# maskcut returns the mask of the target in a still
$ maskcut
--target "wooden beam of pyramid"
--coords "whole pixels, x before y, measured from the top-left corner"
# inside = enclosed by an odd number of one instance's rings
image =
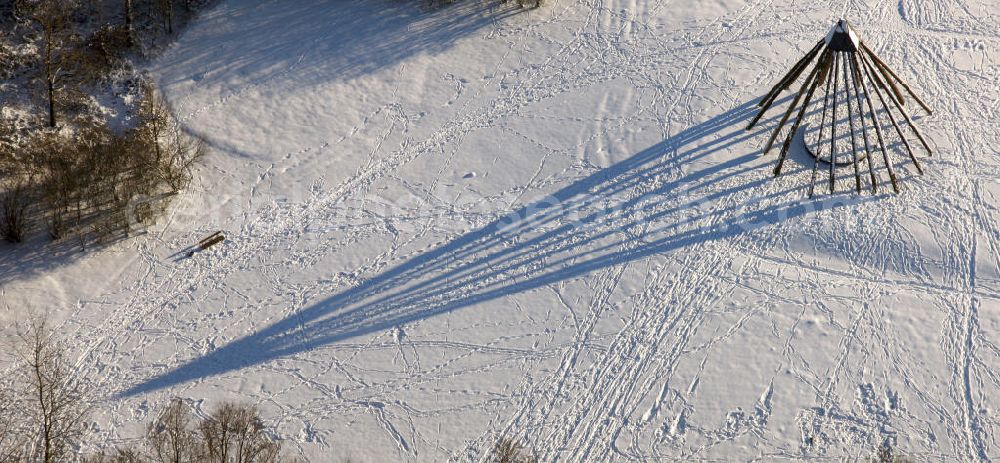
[[[805,99],[781,149],[778,162],[774,170],[774,175],[778,176],[788,152],[793,139],[800,126],[813,95],[820,82],[825,80],[828,72],[833,72],[831,54],[827,51],[816,68],[820,69],[818,76],[813,80],[805,97]]]
[[[905,108],[904,92],[931,115],[930,107],[861,40],[846,20],[839,20],[827,35],[806,53],[758,102],[760,109],[747,126],[747,130],[752,129],[777,100],[780,93],[788,88],[812,65],[811,70],[786,109],[764,146],[763,153],[768,153],[793,114],[797,113],[784,139],[773,173],[777,177],[782,171],[792,143],[810,111],[810,107],[820,104],[813,98],[821,88],[825,87],[820,118],[817,143],[821,146],[828,144],[829,152],[824,158],[819,151],[806,150],[815,158],[808,194],[813,196],[820,162],[829,163],[829,192],[836,192],[838,167],[849,164],[853,167],[855,192],[863,193],[865,182],[869,182],[873,194],[878,192],[879,179],[874,156],[879,151],[894,192],[899,192],[898,179],[894,171],[888,143],[883,133],[881,115],[888,118],[909,159],[920,174],[924,173],[911,144],[904,135],[899,118],[903,120],[930,155],[932,150]],[[862,162],[867,163],[867,180],[862,180]],[[846,118],[846,134],[838,134],[838,125],[844,123]],[[844,152],[838,152],[838,135],[846,138],[839,148]],[[874,140],[869,135],[869,130],[875,130]],[[842,108],[847,117],[839,118]],[[876,109],[876,102],[882,105]]]
[[[899,189],[896,177],[892,168],[892,164],[889,157],[883,135],[881,129],[881,124],[877,117],[876,112],[865,81],[862,76],[859,62],[856,56],[852,56],[852,67],[856,76],[862,88],[868,108],[868,113],[875,131],[879,149],[880,149],[894,192],[898,193]]]
[[[870,50],[864,42],[861,42],[861,47],[865,54],[869,57],[876,63],[890,76],[903,87],[912,98],[926,111],[928,115],[932,115],[932,111],[927,104],[924,103],[905,82],[882,61],[875,53]]]
[[[923,171],[909,143],[898,124],[890,108],[882,94],[883,90],[887,92],[889,91],[885,86],[878,78],[871,64],[866,60],[864,56],[860,56],[859,60],[864,68],[866,75],[875,82],[874,93],[882,105],[885,113],[912,161],[920,174],[922,175]],[[889,100],[895,102],[890,96]]]
[[[823,133],[825,129],[825,123],[827,111],[829,107],[830,92],[831,88],[831,83],[834,77],[834,73],[828,73],[828,75],[825,87],[825,95],[820,124],[818,139],[823,140]],[[809,197],[813,196],[820,160],[819,156],[815,156],[809,191]]]
[[[793,65],[792,69],[764,96],[758,104],[759,107],[769,107],[782,90],[787,89],[791,83],[795,81],[801,73],[822,49],[825,42],[821,40],[802,58]]]
[[[854,128],[854,119],[850,89],[850,81],[848,73],[848,59],[843,59],[841,63],[841,69],[843,73],[844,84],[847,107],[849,135],[850,133],[851,148],[854,172],[856,181],[856,189],[859,194],[862,190],[862,185],[858,161],[856,135]]]
[[[773,145],[781,129],[787,121],[796,108],[801,98],[806,91],[811,82],[816,78],[821,66],[817,65],[811,72],[788,108],[766,145],[763,154],[767,154]],[[828,51],[825,55],[829,55]]]
[[[855,66],[854,57],[849,57],[847,64],[849,68],[851,77],[851,84],[854,88],[855,102],[857,104],[859,115],[860,132],[864,143],[865,157],[867,164],[871,187],[873,195],[878,193],[878,179],[875,172],[873,161],[873,155],[866,127],[864,105],[861,96],[860,80],[857,75]]]

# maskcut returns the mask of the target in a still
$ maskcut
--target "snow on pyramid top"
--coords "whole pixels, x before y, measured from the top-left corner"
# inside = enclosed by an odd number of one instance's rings
[[[860,40],[847,20],[841,18],[828,34],[825,40],[826,44],[834,51],[857,51],[860,47]]]

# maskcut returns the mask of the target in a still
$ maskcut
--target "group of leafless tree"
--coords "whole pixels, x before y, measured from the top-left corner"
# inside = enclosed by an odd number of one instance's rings
[[[127,236],[134,226],[151,222],[166,205],[168,198],[187,186],[191,179],[191,168],[203,151],[201,144],[185,134],[180,126],[173,121],[166,105],[150,85],[146,85],[136,115],[139,121],[136,126],[116,132],[101,123],[78,124],[71,133],[43,130],[34,131],[19,146],[16,152],[0,156],[0,176],[2,188],[0,233],[9,241],[20,242],[34,226],[44,226],[54,240],[76,235],[84,243],[91,238],[103,240]]]
[[[256,407],[234,403],[223,403],[204,418],[197,418],[186,403],[178,399],[171,401],[147,428],[145,434],[132,446],[84,456],[82,441],[90,428],[89,416],[93,409],[93,392],[74,375],[73,367],[60,340],[47,328],[45,322],[35,322],[20,329],[11,348],[13,369],[0,384],[0,463],[48,463],[72,461],[91,463],[275,463],[288,460],[281,457],[280,445],[265,425]]]
[[[130,58],[144,55],[142,43],[150,43],[152,37],[172,35],[179,21],[185,21],[210,0],[14,0],[0,3],[0,22],[9,33],[8,39],[30,46],[34,60],[12,55],[0,41],[0,78],[9,82],[26,82],[36,90],[39,123],[28,127],[15,127],[6,121],[0,121],[0,238],[19,243],[33,231],[45,229],[54,238],[78,237],[81,243],[111,240],[128,235],[135,226],[150,223],[166,206],[170,197],[189,184],[193,163],[204,153],[201,144],[184,133],[151,83],[133,70]],[[107,90],[109,82],[117,79],[137,91],[121,122],[112,127],[107,118],[86,109],[94,93]]]
[[[224,403],[203,420],[194,416],[189,406],[179,399],[174,399],[148,427],[142,440],[136,447],[122,448],[103,452],[86,459],[86,463],[275,463],[289,460],[282,458],[278,441],[271,437],[260,416],[259,410],[253,406],[230,403]]]
[[[172,399],[147,426],[144,434],[129,446],[87,454],[82,444],[92,424],[89,418],[94,406],[93,391],[75,375],[63,344],[41,320],[19,328],[14,341],[4,352],[12,353],[12,359],[3,358],[14,366],[0,380],[0,463],[49,463],[75,461],[86,463],[274,463],[300,461],[283,457],[280,443],[265,424],[257,407],[233,402],[223,403],[202,418],[195,415],[191,406],[179,399]],[[534,463],[538,461],[534,453],[519,441],[508,437],[500,437],[485,459],[492,463]],[[867,460],[882,463],[902,463],[913,461],[886,442]]]
[[[55,128],[59,122],[59,107],[92,80],[106,77],[111,70],[124,64],[124,58],[131,53],[144,54],[160,37],[172,37],[178,18],[188,19],[210,0],[12,0],[4,21],[20,32],[23,39],[35,43],[37,65],[33,68],[44,89],[48,127]]]

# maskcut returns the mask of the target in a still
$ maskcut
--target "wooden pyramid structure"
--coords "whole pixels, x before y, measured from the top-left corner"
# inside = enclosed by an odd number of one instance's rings
[[[780,174],[791,144],[807,115],[808,108],[820,84],[825,86],[815,151],[806,146],[806,150],[815,158],[808,195],[813,195],[821,161],[829,166],[829,191],[834,193],[838,166],[852,165],[857,192],[862,192],[862,181],[865,159],[871,190],[877,194],[878,176],[873,154],[881,153],[882,162],[895,192],[899,191],[898,181],[892,167],[888,137],[891,133],[886,123],[890,123],[902,146],[919,173],[923,171],[901,125],[907,125],[928,153],[932,155],[931,149],[905,109],[904,91],[930,115],[931,110],[857,35],[846,20],[839,20],[825,38],[817,43],[759,102],[760,110],[747,127],[749,131],[773,104],[782,90],[788,89],[815,59],[815,64],[766,144],[764,154],[769,152],[782,129],[798,108],[798,113],[785,139],[773,172],[775,176]],[[845,130],[849,132],[850,152],[845,141],[838,152],[838,137],[845,138]],[[846,124],[842,123],[845,118],[837,112],[846,110]],[[825,155],[820,151],[828,148]],[[816,107],[820,106],[817,96]]]

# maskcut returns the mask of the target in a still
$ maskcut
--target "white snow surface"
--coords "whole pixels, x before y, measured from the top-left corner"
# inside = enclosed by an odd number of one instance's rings
[[[198,20],[150,69],[185,126],[212,147],[194,185],[149,233],[100,252],[3,246],[0,256],[0,317],[7,323],[45,312],[72,349],[77,375],[95,384],[98,400],[92,442],[127,443],[172,396],[183,397],[202,414],[229,398],[259,405],[289,453],[317,461],[479,461],[502,435],[522,441],[544,461],[784,460],[866,458],[886,443],[919,461],[985,461],[999,456],[1000,281],[998,76],[1000,9],[990,0],[813,1],[775,0],[547,0],[543,8],[523,12],[470,1],[428,12],[420,1],[226,0]],[[744,130],[761,96],[841,17],[935,109],[932,117],[907,104],[935,150],[933,158],[918,150],[923,176],[897,150],[894,158],[904,191],[892,195],[883,170],[879,195],[850,193],[851,175],[843,175],[839,193],[807,199],[809,162],[791,159],[778,179],[770,175],[776,155],[760,153],[792,92],[750,132]],[[174,254],[217,229],[227,234],[225,243],[183,260]]]

